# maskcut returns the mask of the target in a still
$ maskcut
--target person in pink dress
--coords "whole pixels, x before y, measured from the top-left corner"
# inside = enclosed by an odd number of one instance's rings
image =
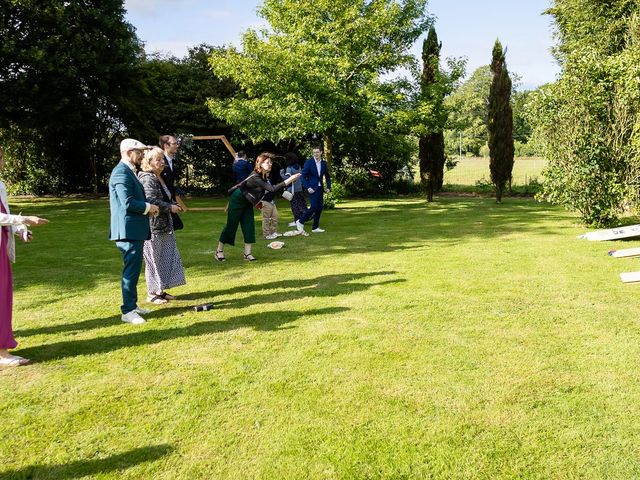
[[[47,224],[48,220],[35,216],[11,215],[9,209],[7,201],[7,192],[4,183],[0,180],[0,367],[9,366],[18,366],[27,364],[29,360],[9,353],[9,349],[14,349],[17,345],[12,329],[12,314],[13,282],[11,265],[15,260],[15,246],[14,235],[19,235],[25,243],[31,241],[32,235],[27,226]],[[0,147],[0,172],[4,166],[3,151]]]

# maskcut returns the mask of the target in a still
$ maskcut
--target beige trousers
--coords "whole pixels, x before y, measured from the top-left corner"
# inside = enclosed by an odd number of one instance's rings
[[[267,202],[263,202],[262,215],[262,228],[263,236],[266,237],[276,232],[277,232],[278,222],[279,216],[277,208],[275,203]]]

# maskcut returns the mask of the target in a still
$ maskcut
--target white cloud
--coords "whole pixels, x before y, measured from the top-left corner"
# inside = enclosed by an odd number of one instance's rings
[[[208,11],[204,11],[202,12],[202,16],[212,19],[227,19],[232,17],[232,13],[230,11],[222,10],[212,10]]]
[[[177,40],[175,41],[151,41],[145,42],[145,51],[149,53],[159,53],[180,58],[186,56],[189,48],[193,47],[196,44],[192,41],[185,41]]]
[[[130,13],[151,15],[155,14],[159,14],[162,10],[169,9],[183,8],[194,2],[191,0],[125,0],[125,9]]]

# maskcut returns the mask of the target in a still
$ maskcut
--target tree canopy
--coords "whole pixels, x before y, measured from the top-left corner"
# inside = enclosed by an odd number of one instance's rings
[[[9,157],[9,175],[36,191],[67,192],[81,186],[96,186],[99,174],[96,161],[112,149],[112,132],[120,130],[123,119],[134,112],[127,107],[137,87],[135,67],[142,55],[142,48],[131,26],[124,19],[123,0],[106,0],[99,2],[41,0],[37,2],[23,0],[3,1],[0,10],[0,113],[0,137],[7,146]]]
[[[443,104],[444,97],[446,92],[440,87],[445,83],[440,71],[440,56],[441,44],[438,40],[435,28],[431,27],[426,38],[423,43],[422,57],[423,61],[423,70],[420,81],[422,101],[431,107],[435,115],[430,125],[425,125],[425,129],[419,137],[419,160],[421,181],[425,185],[427,192],[427,200],[432,202],[434,193],[442,187],[443,182],[445,158],[444,139],[443,132],[447,118],[446,111]]]
[[[513,123],[511,100],[512,83],[507,69],[505,53],[500,42],[496,40],[492,53],[492,61],[490,66],[492,74],[492,81],[489,93],[487,115],[488,142],[490,154],[490,169],[491,179],[495,187],[497,202],[501,201],[506,185],[511,182],[511,178],[514,160]]]
[[[615,223],[619,215],[630,205],[638,205],[640,182],[640,84],[640,24],[637,1],[615,0],[604,2],[593,0],[555,0],[548,13],[554,17],[558,44],[554,52],[563,69],[558,81],[543,88],[534,95],[532,118],[536,125],[536,135],[549,162],[545,175],[543,197],[579,212],[586,224],[605,225]]]
[[[209,105],[213,114],[236,126],[254,141],[294,139],[301,140],[315,133],[324,139],[325,151],[330,159],[334,139],[351,135],[350,127],[357,123],[361,129],[371,132],[388,110],[399,100],[397,91],[389,82],[381,81],[381,76],[414,61],[408,50],[431,23],[425,12],[426,0],[319,0],[312,2],[305,0],[266,0],[257,13],[268,22],[269,27],[259,32],[251,29],[243,34],[243,51],[232,48],[214,53],[210,60],[214,74],[235,81],[241,91],[231,100],[210,100]]]

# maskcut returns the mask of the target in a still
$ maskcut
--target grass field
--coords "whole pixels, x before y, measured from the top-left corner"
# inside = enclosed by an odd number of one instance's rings
[[[457,185],[474,185],[479,181],[490,182],[489,159],[480,157],[462,157],[454,168],[445,172],[444,179],[444,184]],[[543,182],[542,170],[546,165],[546,160],[539,157],[517,157],[514,162],[512,186],[527,185],[533,180]]]
[[[108,204],[106,200],[13,199],[13,210],[45,216],[52,222],[36,231],[34,243],[19,246],[15,275],[15,328],[20,354],[35,361],[27,367],[0,370],[0,479],[512,479],[640,478],[639,286],[621,284],[618,273],[640,269],[638,260],[608,258],[607,249],[640,246],[640,240],[613,244],[575,240],[585,230],[565,211],[526,199],[508,199],[498,206],[491,198],[447,198],[428,204],[417,198],[348,202],[322,215],[326,234],[287,238],[284,250],[269,251],[261,239],[254,250],[259,262],[242,262],[240,246],[226,249],[227,263],[213,263],[214,244],[225,219],[221,211],[187,212],[178,240],[186,268],[188,285],[173,291],[181,300],[156,308],[143,326],[124,325],[119,319],[121,259],[114,245],[107,240]],[[189,206],[222,207],[224,200],[196,199]],[[192,305],[213,302],[214,310],[195,314]],[[285,202],[280,202],[284,222],[290,219]]]

